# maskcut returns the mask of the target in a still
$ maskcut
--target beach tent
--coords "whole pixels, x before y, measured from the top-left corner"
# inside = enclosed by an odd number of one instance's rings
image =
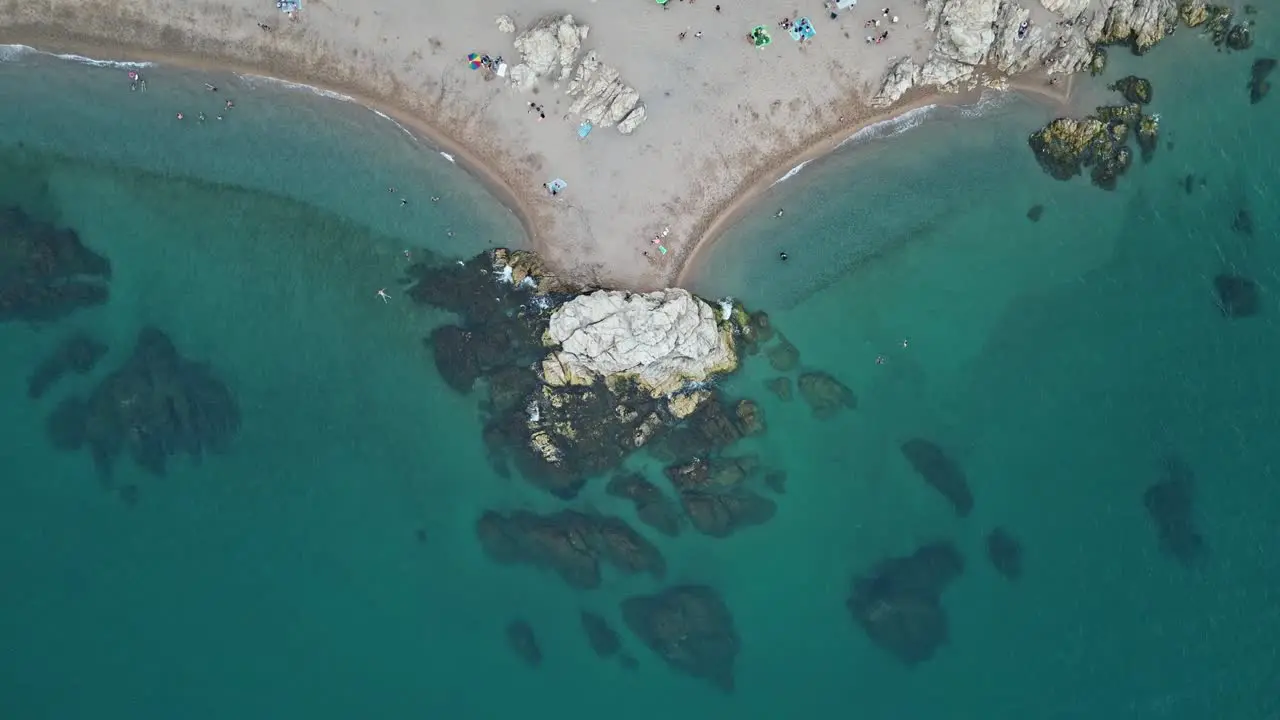
[[[827,0],[824,7],[833,12],[849,9],[850,8],[856,6],[858,0]]]
[[[750,37],[756,48],[763,48],[771,43],[771,38],[766,27],[762,25],[754,28],[751,32]]]
[[[793,24],[790,30],[790,34],[793,40],[797,41],[814,37],[815,31],[808,17],[802,17]]]
[[[482,57],[478,54],[473,52],[468,55],[467,58],[470,65],[471,69],[475,70],[483,65]]]
[[[553,194],[557,194],[567,188],[567,184],[564,180],[557,178],[546,184],[547,190]]]

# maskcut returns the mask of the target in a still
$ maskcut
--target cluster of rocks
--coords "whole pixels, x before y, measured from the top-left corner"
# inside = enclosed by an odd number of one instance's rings
[[[1094,114],[1079,119],[1057,118],[1029,136],[1028,142],[1042,168],[1053,177],[1060,180],[1068,180],[1080,174],[1085,167],[1091,168],[1090,177],[1093,184],[1107,190],[1114,190],[1120,177],[1132,165],[1132,152],[1128,145],[1130,135],[1135,136],[1144,162],[1150,162],[1158,146],[1159,122],[1157,115],[1143,114],[1143,105],[1152,99],[1152,90],[1149,80],[1129,75],[1114,84],[1111,88],[1122,93],[1129,104],[1099,107]]]
[[[19,208],[13,207],[0,211],[0,321],[52,322],[60,319],[80,308],[103,304],[107,301],[111,268],[108,260],[85,247],[76,233],[33,218]]]
[[[532,90],[542,79],[549,79],[557,89],[561,82],[568,82],[566,93],[573,99],[569,110],[597,127],[615,127],[624,135],[633,133],[646,119],[646,110],[637,90],[623,82],[616,68],[602,62],[594,50],[583,53],[583,44],[589,33],[588,25],[576,23],[572,15],[545,17],[515,37],[514,45],[522,60],[510,69],[509,77],[512,85],[522,91]],[[505,15],[498,18],[498,28],[505,32],[515,32],[515,24]]]
[[[799,373],[794,383],[791,377],[783,375],[765,381],[765,387],[783,402],[791,402],[797,390],[804,403],[809,405],[813,416],[820,420],[830,420],[845,410],[857,409],[857,397],[850,389],[834,377],[822,371],[807,371]],[[753,341],[745,348],[749,354],[764,353],[771,367],[776,371],[788,373],[800,367],[800,352],[783,334],[774,328],[767,314],[761,311],[753,314],[750,319],[754,330]]]
[[[87,399],[72,395],[61,401],[48,419],[47,428],[52,441],[57,448],[74,452],[87,444],[100,475],[109,481],[115,459],[126,451],[140,467],[156,475],[165,475],[167,457],[183,452],[198,461],[206,451],[225,452],[240,425],[239,407],[227,387],[203,364],[181,358],[168,336],[149,326],[140,332],[133,353],[120,368],[104,378]]]
[[[1106,67],[1106,45],[1124,45],[1141,55],[1176,29],[1179,21],[1192,28],[1203,28],[1219,46],[1243,49],[1252,43],[1247,23],[1234,23],[1231,9],[1194,0],[1099,0],[1040,0],[1043,7],[1062,19],[1050,26],[1031,22],[1031,11],[1010,0],[925,0],[926,24],[937,38],[926,59],[919,63],[907,56],[890,63],[872,103],[883,107],[898,101],[912,87],[927,86],[956,91],[981,86],[1003,87],[1008,77],[1036,69],[1057,75],[1086,71],[1098,74]]]

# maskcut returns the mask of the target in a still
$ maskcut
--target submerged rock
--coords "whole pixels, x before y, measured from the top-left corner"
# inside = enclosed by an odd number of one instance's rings
[[[1022,571],[1022,552],[1020,543],[1006,531],[1002,528],[995,528],[986,536],[986,543],[987,555],[993,566],[1000,574],[1010,580],[1015,580],[1021,577]]]
[[[1248,86],[1250,91],[1250,104],[1257,104],[1269,93],[1271,86],[1267,79],[1277,64],[1277,60],[1272,58],[1260,58],[1254,62],[1251,68],[1251,78]]]
[[[886,559],[874,567],[866,576],[855,578],[846,606],[872,642],[910,666],[929,660],[941,645],[949,641],[948,619],[941,605],[941,593],[963,573],[963,559],[951,543],[937,542],[919,548],[911,556]]]
[[[111,276],[110,264],[106,259],[85,247],[74,231],[58,228],[34,219],[17,207],[0,210],[0,322],[19,320],[30,322],[49,322],[61,319],[77,309],[106,303],[108,296],[107,282]]]
[[[48,358],[42,361],[28,378],[28,396],[33,399],[41,398],[48,388],[68,373],[74,373],[82,375],[89,373],[106,353],[107,346],[95,340],[84,332],[77,332],[65,339]]]
[[[683,585],[666,589],[656,594],[631,597],[622,602],[622,611],[625,623],[636,636],[671,668],[697,678],[705,679],[726,692],[734,689],[733,667],[740,644],[731,613],[717,592],[709,586]]]
[[[1165,459],[1162,479],[1148,488],[1143,495],[1144,506],[1156,529],[1160,550],[1184,565],[1189,565],[1198,559],[1205,549],[1203,539],[1196,528],[1193,509],[1193,476],[1190,470],[1180,459],[1171,456]]]
[[[1129,75],[1110,85],[1109,89],[1120,92],[1127,102],[1142,105],[1149,104],[1152,99],[1152,87],[1150,81],[1133,75]]]
[[[814,416],[819,419],[824,420],[832,418],[843,409],[857,409],[857,399],[851,390],[833,377],[823,372],[810,372],[800,376],[798,386],[801,396],[810,407]]]
[[[48,429],[54,445],[69,450],[88,442],[100,475],[109,479],[115,459],[122,452],[128,452],[139,466],[156,475],[165,475],[167,457],[184,452],[198,462],[205,451],[225,452],[240,425],[239,407],[227,387],[204,365],[180,357],[167,335],[150,326],[140,331],[133,354],[120,368],[102,380],[87,402],[71,397],[58,406],[50,418]]]
[[[694,528],[700,533],[714,537],[726,537],[740,529],[769,522],[776,512],[776,503],[744,487],[744,481],[754,472],[757,462],[755,457],[740,458],[719,457],[713,460],[696,459],[666,468],[666,474],[680,498],[682,505]]]
[[[1225,43],[1230,49],[1238,51],[1249,49],[1253,43],[1251,31],[1247,25],[1243,24],[1237,24],[1228,31],[1225,37]]]
[[[781,332],[776,334],[777,342],[765,352],[771,367],[780,372],[786,372],[792,370],[798,365],[800,358],[799,350],[785,338]]]
[[[901,445],[901,452],[913,467],[927,482],[950,502],[958,516],[965,517],[972,511],[973,499],[964,472],[938,445],[921,438],[912,438]]]
[[[509,623],[505,629],[505,634],[508,645],[519,658],[531,667],[537,667],[542,662],[542,654],[532,627],[526,621],[518,619]]]
[[[601,563],[608,563],[627,574],[648,573],[659,579],[665,575],[665,562],[657,548],[622,521],[613,517],[589,515],[569,510],[541,516],[528,511],[516,511],[506,515],[491,511],[485,512],[477,522],[477,534],[487,555],[500,564],[527,564],[553,570],[572,586],[581,589],[593,589],[601,585]]]
[[[1091,76],[1098,76],[1104,73],[1107,66],[1108,57],[1106,48],[1100,45],[1096,45],[1093,49],[1089,58],[1088,67]]]
[[[752,436],[764,433],[766,428],[763,409],[754,401],[747,399],[742,399],[735,405],[736,425],[743,436]]]
[[[1254,226],[1252,216],[1248,210],[1243,208],[1238,210],[1233,217],[1231,225],[1233,231],[1239,234],[1247,236],[1252,236],[1254,231]]]
[[[636,472],[614,476],[606,487],[606,492],[612,496],[632,500],[640,521],[666,535],[673,537],[679,535],[681,523],[680,512],[674,503],[655,485]]]
[[[768,390],[776,395],[781,401],[788,402],[792,400],[792,387],[791,380],[786,377],[778,377],[765,381],[765,385]]]
[[[580,614],[581,623],[590,645],[597,656],[603,658],[609,658],[618,654],[621,649],[621,638],[612,628],[603,616],[584,610]]]
[[[777,494],[785,494],[786,490],[787,472],[780,470],[773,470],[766,473],[764,480],[764,485]]]
[[[1148,115],[1142,117],[1137,126],[1137,139],[1140,149],[1142,158],[1144,163],[1149,162],[1153,157],[1158,145],[1159,121],[1155,116]]]
[[[1033,222],[1039,222],[1043,215],[1044,209],[1043,205],[1038,204],[1031,207],[1028,211],[1026,215],[1029,220]]]
[[[1219,308],[1225,317],[1232,318],[1243,318],[1252,316],[1258,313],[1260,308],[1259,288],[1256,282],[1249,278],[1227,273],[1223,273],[1216,276],[1214,280],[1214,286]]]

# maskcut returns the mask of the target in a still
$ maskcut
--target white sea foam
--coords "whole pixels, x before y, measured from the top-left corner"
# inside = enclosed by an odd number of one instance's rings
[[[15,44],[13,45],[0,45],[0,62],[12,62],[32,53],[95,67],[127,69],[137,69],[153,67],[155,63],[136,61],[108,60],[91,58],[75,54],[60,54],[41,51],[25,45]]]
[[[774,182],[771,187],[781,183],[797,175],[810,161],[806,160],[791,169],[785,174]]]
[[[440,155],[450,162],[456,164],[455,158],[450,154],[444,151],[440,151]]]
[[[508,284],[513,284],[513,267],[510,265],[505,265],[500,272],[496,273],[499,281]]]
[[[346,102],[355,102],[354,98],[337,92],[301,83],[297,83],[268,76],[247,74],[237,76],[251,85],[256,83],[267,84],[288,89],[306,91],[321,97]]]
[[[1005,106],[1014,98],[1011,92],[988,89],[984,89],[981,94],[977,103],[971,105],[961,106],[957,109],[963,117],[970,118],[980,117],[995,109]]]
[[[390,122],[394,125],[410,138],[416,141],[416,136],[400,123],[390,116],[383,112],[375,108],[368,108],[376,115]]]
[[[842,141],[838,147],[841,147],[851,142],[862,142],[896,136],[915,128],[922,124],[933,112],[938,106],[934,104],[929,104],[909,111],[889,119],[866,126]]]

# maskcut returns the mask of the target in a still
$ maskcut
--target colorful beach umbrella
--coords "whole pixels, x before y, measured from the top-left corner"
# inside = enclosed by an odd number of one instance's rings
[[[468,60],[472,69],[475,70],[481,67],[483,63],[481,56],[478,54],[473,52],[468,55]]]

